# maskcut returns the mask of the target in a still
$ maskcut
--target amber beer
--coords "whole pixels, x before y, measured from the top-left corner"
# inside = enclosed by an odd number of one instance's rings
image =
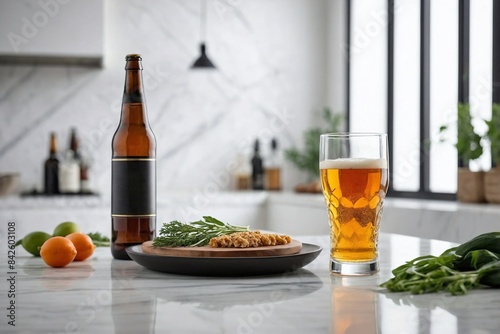
[[[130,259],[125,250],[127,246],[136,245],[154,238],[156,230],[156,140],[148,122],[146,104],[143,89],[141,56],[136,54],[126,55],[126,74],[120,122],[112,141],[112,192],[111,196],[112,230],[112,236],[111,251],[114,258],[121,259]]]
[[[326,160],[320,162],[320,170],[323,193],[327,204],[329,217],[331,245],[331,258],[341,262],[368,262],[377,259],[377,242],[383,201],[386,195],[388,184],[388,178],[387,161],[383,159],[355,159],[348,158],[344,159]]]

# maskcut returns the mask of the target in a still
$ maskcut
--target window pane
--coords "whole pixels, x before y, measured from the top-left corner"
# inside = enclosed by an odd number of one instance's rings
[[[472,115],[480,118],[489,120],[491,117],[492,93],[492,0],[483,0],[481,1],[471,1],[470,6],[470,80],[469,100]],[[484,147],[484,152],[482,157],[470,165],[471,169],[478,170],[487,170],[491,165],[491,155],[489,145]],[[475,123],[477,132],[483,135],[487,130],[486,125],[482,122]]]
[[[419,191],[420,139],[420,19],[420,0],[400,0],[395,2],[394,15],[395,19],[394,30],[394,126],[393,133],[394,137],[393,158],[393,189],[400,191]]]
[[[434,192],[443,192],[452,193],[456,191],[457,153],[453,145],[456,141],[456,133],[449,135],[450,142],[439,143],[437,139],[440,126],[444,124],[456,124],[457,114],[458,88],[458,0],[440,0],[438,1],[430,1],[431,8],[430,55],[430,133],[435,134],[430,146],[430,190]]]
[[[388,20],[386,0],[358,0],[351,2],[351,34],[350,49],[351,53],[350,84],[350,131],[387,132],[387,28]]]

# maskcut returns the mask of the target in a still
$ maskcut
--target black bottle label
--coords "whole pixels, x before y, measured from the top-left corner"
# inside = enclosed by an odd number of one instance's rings
[[[127,216],[156,216],[156,159],[152,158],[112,158],[112,201],[111,206],[112,216],[116,217]]]

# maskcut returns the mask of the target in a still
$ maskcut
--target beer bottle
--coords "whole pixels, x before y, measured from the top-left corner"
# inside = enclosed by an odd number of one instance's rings
[[[145,98],[143,89],[141,56],[137,54],[128,54],[126,58],[126,73],[120,123],[112,139],[112,189],[111,200],[112,222],[112,234],[111,251],[114,258],[119,259],[130,259],[125,250],[127,246],[136,245],[154,238],[156,230],[156,140],[148,122]]]
[[[44,162],[44,193],[48,195],[59,194],[59,161],[57,157],[57,146],[56,135],[53,131],[50,134],[50,144],[49,155],[48,159]]]

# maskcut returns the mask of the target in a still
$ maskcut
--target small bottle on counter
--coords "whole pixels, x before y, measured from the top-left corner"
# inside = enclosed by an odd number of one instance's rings
[[[89,172],[90,160],[87,154],[82,153],[80,146],[80,142],[77,133],[76,128],[72,128],[70,138],[70,144],[69,148],[73,153],[74,158],[78,164],[79,168],[79,192],[84,193],[91,193],[90,187],[89,180]]]
[[[80,168],[80,192],[83,193],[87,193],[87,194],[92,192],[90,185],[89,175],[90,165],[90,159],[86,156],[82,156],[82,158]]]
[[[59,161],[57,155],[57,142],[56,135],[53,131],[50,134],[50,142],[49,155],[48,159],[44,162],[44,193],[48,195],[59,194]]]
[[[264,174],[263,161],[260,154],[260,144],[257,138],[254,144],[254,151],[253,156],[251,160],[252,172],[252,189],[257,190],[264,190]]]
[[[81,188],[80,175],[80,155],[78,149],[78,141],[76,135],[76,129],[72,128],[71,130],[69,148],[64,152],[62,161],[61,161],[59,169],[59,189],[61,193],[76,193],[80,192]]]
[[[62,193],[76,193],[80,192],[80,169],[78,161],[76,159],[72,150],[68,150],[63,154],[63,158],[60,164],[59,171],[59,191]]]
[[[111,230],[112,234],[111,247],[111,252],[114,258],[118,259],[131,260],[125,250],[127,246],[136,245],[154,239],[156,232],[156,140],[149,123],[144,92],[142,76],[142,57],[137,54],[128,54],[126,58],[126,72],[120,122],[112,140],[111,219]]]
[[[281,190],[281,166],[277,141],[274,137],[271,142],[271,151],[268,158],[266,160],[265,176],[266,178],[266,189],[269,190],[276,191]]]
[[[235,173],[235,188],[238,190],[246,190],[250,189],[251,185],[251,168],[248,162],[248,158],[241,154],[237,158],[237,165]]]
[[[81,155],[79,149],[79,142],[78,137],[76,132],[76,128],[72,127],[74,128],[71,128],[70,141],[69,148],[73,153],[74,158],[80,163],[81,159]]]

